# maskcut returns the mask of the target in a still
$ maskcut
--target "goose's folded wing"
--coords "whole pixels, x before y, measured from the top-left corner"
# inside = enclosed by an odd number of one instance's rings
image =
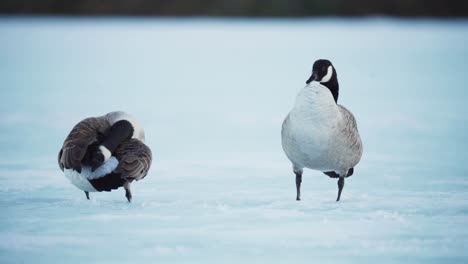
[[[85,119],[77,124],[72,130],[65,140],[61,152],[61,156],[59,162],[60,168],[80,170],[81,168],[81,163],[84,157],[89,146],[94,143],[98,141],[101,134],[108,129],[109,125],[105,119],[101,118],[95,118],[94,117]]]
[[[62,153],[63,153],[63,149],[60,149],[58,156],[58,164],[61,170],[64,171],[64,167],[61,161]]]
[[[339,108],[343,118],[345,122],[341,132],[343,136],[350,148],[350,149],[355,155],[360,157],[362,154],[362,144],[360,136],[358,130],[356,121],[353,114],[347,109],[344,107],[340,105],[338,105]]]
[[[146,176],[151,165],[152,159],[152,154],[150,149],[144,143],[137,139],[129,139],[124,142],[117,148],[113,154],[119,161],[119,164],[115,171],[122,174],[122,177],[130,181],[135,180],[140,180]]]

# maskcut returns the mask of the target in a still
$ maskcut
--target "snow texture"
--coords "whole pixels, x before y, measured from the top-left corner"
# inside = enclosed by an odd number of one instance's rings
[[[0,18],[0,25],[0,236],[0,263],[140,263],[468,263],[468,154],[468,119],[466,74],[468,70],[468,21],[396,20],[385,19],[261,20],[43,18]],[[341,202],[336,203],[337,183],[320,172],[308,170],[304,173],[301,202],[295,202],[295,180],[290,163],[282,151],[280,137],[281,123],[294,104],[295,97],[309,77],[313,62],[321,58],[329,59],[336,67],[341,88],[339,101],[355,114],[364,146],[364,154],[353,175],[346,180]],[[132,184],[133,202],[127,204],[123,189],[107,193],[91,193],[91,200],[68,181],[58,167],[56,157],[65,137],[76,123],[86,117],[101,115],[114,110],[127,111],[140,120],[146,132],[146,142],[153,152],[153,165],[146,178]]]

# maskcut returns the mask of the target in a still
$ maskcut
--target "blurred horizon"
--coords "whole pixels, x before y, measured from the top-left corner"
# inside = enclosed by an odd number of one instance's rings
[[[278,0],[273,1],[255,0],[243,0],[239,1],[225,0],[203,0],[194,2],[178,0],[171,1],[165,0],[158,0],[154,1],[148,0],[104,0],[100,1],[86,0],[65,1],[53,0],[5,0],[0,2],[0,15],[55,15],[62,16],[66,15],[101,16],[147,16],[180,17],[282,17],[288,18],[299,17],[350,17],[373,16],[445,18],[468,18],[468,1],[459,1],[451,0],[443,1],[427,0],[385,0],[381,1],[365,0],[315,0],[311,1],[303,0],[296,1]]]

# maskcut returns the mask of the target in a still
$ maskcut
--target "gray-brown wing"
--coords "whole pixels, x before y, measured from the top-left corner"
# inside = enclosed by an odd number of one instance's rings
[[[357,125],[356,121],[352,113],[344,107],[340,105],[338,105],[343,117],[344,122],[341,132],[340,130],[341,136],[345,141],[346,145],[350,151],[350,155],[354,156],[354,157],[358,162],[362,155],[362,144]]]
[[[140,180],[146,176],[150,168],[152,160],[152,154],[150,149],[144,143],[137,139],[130,139],[125,141],[117,148],[113,154],[119,160],[119,164],[114,172],[122,174],[122,178],[126,179],[130,181],[135,180]]]
[[[75,126],[65,140],[63,146],[61,150],[61,158],[59,155],[59,165],[61,168],[79,170],[81,167],[81,163],[86,153],[88,146],[98,141],[99,135],[104,133],[108,130],[110,126],[107,121],[103,118],[98,118],[92,117],[83,120],[76,125]]]
[[[64,171],[64,167],[61,161],[62,153],[63,153],[63,149],[60,149],[58,156],[58,164],[61,170]]]

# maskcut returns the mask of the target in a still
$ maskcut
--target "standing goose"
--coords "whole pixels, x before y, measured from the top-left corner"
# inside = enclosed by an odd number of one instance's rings
[[[329,60],[318,60],[314,63],[311,77],[306,81],[306,85],[297,96],[295,105],[282,124],[282,146],[285,153],[293,165],[293,171],[296,176],[296,185],[297,193],[296,200],[300,200],[300,190],[302,179],[303,168],[307,168],[321,171],[331,178],[338,178],[338,192],[337,201],[339,201],[344,184],[344,178],[352,175],[356,164],[360,161],[362,154],[362,144],[353,114],[343,106],[337,104],[339,88],[336,70]]]
[[[151,165],[152,156],[151,151],[144,143],[145,139],[144,130],[134,118],[125,112],[118,111],[109,113],[103,116],[86,118],[77,124],[72,130],[65,140],[58,156],[59,166],[71,183],[85,192],[88,201],[90,192],[110,191],[124,186],[127,200],[131,202],[132,196],[129,184],[134,180],[140,180],[146,176]]]

